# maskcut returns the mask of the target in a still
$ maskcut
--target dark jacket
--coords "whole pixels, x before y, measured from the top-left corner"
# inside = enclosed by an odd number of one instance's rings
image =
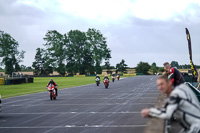
[[[179,70],[173,67],[170,68],[170,74],[169,72],[170,76],[169,74],[169,79],[171,79],[172,84],[175,86],[177,86],[185,82],[185,80],[183,76],[182,75]]]
[[[47,85],[47,88],[50,84],[54,84],[52,85],[57,86],[57,82],[56,84],[53,80],[53,82],[49,82]]]
[[[100,78],[100,76],[96,76],[95,80],[97,78],[101,79]]]
[[[102,80],[108,79],[109,81],[109,78],[108,77],[104,77],[104,79]]]

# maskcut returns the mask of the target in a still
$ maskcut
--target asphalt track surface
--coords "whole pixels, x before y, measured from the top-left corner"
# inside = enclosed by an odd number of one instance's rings
[[[142,133],[146,125],[147,120],[141,117],[140,114],[141,109],[145,107],[150,107],[154,105],[158,95],[155,84],[156,76],[137,76],[139,77],[125,78],[110,84],[109,88],[106,90],[102,83],[98,87],[94,84],[83,86],[70,88],[59,90],[59,95],[57,99],[52,101],[50,100],[48,92],[44,92],[10,98],[3,99],[3,104],[2,111],[0,114],[0,133]]]

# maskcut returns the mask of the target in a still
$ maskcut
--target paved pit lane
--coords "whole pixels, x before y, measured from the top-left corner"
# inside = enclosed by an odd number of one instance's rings
[[[140,110],[145,107],[150,107],[155,104],[158,94],[155,84],[156,76],[139,76],[137,77],[125,78],[110,84],[109,88],[106,90],[102,83],[98,86],[94,85],[96,84],[70,88],[59,90],[59,95],[56,101],[50,101],[48,92],[37,93],[5,99],[3,99],[3,104],[2,111],[0,114],[0,133],[70,133],[142,133],[146,125],[147,120],[140,117]]]

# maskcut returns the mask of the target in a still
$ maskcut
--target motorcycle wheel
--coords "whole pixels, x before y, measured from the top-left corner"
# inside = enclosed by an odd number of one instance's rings
[[[50,93],[50,100],[54,99],[53,98],[53,96],[51,92]]]
[[[56,100],[56,96],[52,99]]]

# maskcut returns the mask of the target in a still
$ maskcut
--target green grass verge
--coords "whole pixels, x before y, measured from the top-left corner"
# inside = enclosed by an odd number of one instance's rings
[[[50,78],[48,77],[37,77],[35,78],[34,79],[34,83],[28,83],[16,85],[0,85],[0,93],[3,99],[4,98],[5,98],[17,96],[34,93],[41,92],[47,91],[46,90],[46,88],[45,88]],[[95,77],[53,77],[54,81],[58,84],[58,89],[60,89],[72,87],[84,85],[91,84],[95,83]],[[126,76],[129,77],[131,76]],[[102,76],[101,78],[103,78]]]

